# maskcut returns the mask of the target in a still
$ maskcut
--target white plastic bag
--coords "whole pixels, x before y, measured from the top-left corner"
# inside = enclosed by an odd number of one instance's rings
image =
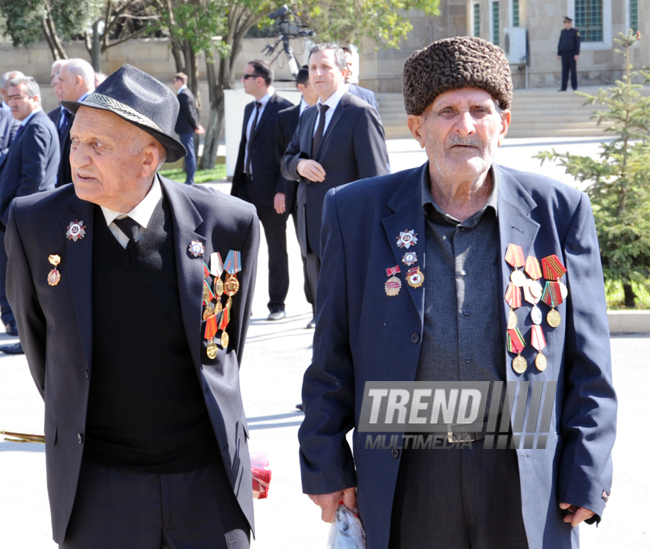
[[[335,520],[332,524],[327,549],[366,549],[365,535],[362,524],[358,517],[342,504],[340,504],[336,513]]]

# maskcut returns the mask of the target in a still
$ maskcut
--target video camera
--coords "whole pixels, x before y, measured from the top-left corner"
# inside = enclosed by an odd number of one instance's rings
[[[294,22],[295,16],[288,6],[285,5],[268,15],[269,19],[277,20],[277,27],[279,34],[287,38],[295,38],[312,36],[315,32],[310,29],[308,25],[297,24]]]

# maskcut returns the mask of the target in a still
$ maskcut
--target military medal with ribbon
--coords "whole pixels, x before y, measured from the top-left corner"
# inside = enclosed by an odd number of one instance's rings
[[[550,326],[554,328],[558,327],[561,322],[561,318],[560,314],[556,309],[564,300],[568,294],[567,288],[560,280],[567,271],[557,256],[553,254],[542,259],[542,269],[544,277],[546,280],[541,300],[552,309],[547,315],[547,321]]]
[[[547,360],[545,356],[541,351],[545,348],[546,344],[545,337],[541,325],[536,324],[531,327],[531,345],[539,352],[535,360],[535,365],[539,371],[544,371],[547,366]]]
[[[538,260],[532,256],[527,256],[525,271],[530,278],[526,280],[524,287],[524,299],[533,306],[531,310],[531,320],[536,325],[541,325],[543,317],[541,309],[537,305],[542,297],[543,289],[539,281],[542,276],[540,265]]]
[[[510,282],[505,294],[505,299],[510,307],[508,319],[508,329],[514,329],[517,325],[517,317],[514,311],[522,305],[521,296],[521,288],[525,287],[526,279],[524,272],[518,269],[525,265],[524,255],[521,247],[513,244],[509,244],[506,251],[505,260],[513,269],[510,278]]]
[[[521,306],[522,302],[521,293],[521,289],[512,282],[510,282],[505,294],[505,300],[510,307],[507,326],[508,330],[515,329],[517,326],[517,317],[515,310]]]
[[[508,329],[507,334],[507,350],[512,353],[516,353],[517,355],[513,360],[512,365],[513,369],[516,373],[521,374],[525,372],[527,368],[527,362],[525,358],[521,356],[521,353],[525,347],[525,340],[519,328],[514,328],[512,329]]]
[[[229,322],[232,305],[232,297],[239,291],[240,285],[236,274],[241,271],[241,251],[230,250],[223,264],[223,269],[226,273],[226,277],[223,286],[223,292],[228,298],[223,310],[219,328],[222,332],[220,341],[222,348],[226,348],[229,343],[229,336],[226,331]]]
[[[50,255],[48,258],[49,263],[54,267],[49,273],[47,277],[47,281],[50,286],[56,286],[59,282],[61,278],[61,275],[57,268],[61,260],[60,256],[56,255]]]
[[[392,297],[397,296],[401,290],[402,284],[401,280],[395,275],[401,272],[399,266],[397,265],[393,267],[386,269],[386,275],[389,277],[385,284],[385,292],[387,296]]]

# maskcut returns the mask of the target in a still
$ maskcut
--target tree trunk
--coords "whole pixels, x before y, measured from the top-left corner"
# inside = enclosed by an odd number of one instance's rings
[[[208,79],[210,107],[210,115],[206,130],[204,146],[203,152],[200,163],[200,169],[211,169],[215,166],[217,155],[220,135],[223,127],[224,111],[224,89],[229,86],[228,82],[224,79],[225,65],[226,60],[223,58],[219,58],[219,71],[218,78],[215,69],[216,62],[211,59],[209,52],[206,52],[206,66]]]
[[[54,60],[61,59],[67,59],[68,57],[58,36],[54,22],[48,6],[47,10],[46,17],[42,22],[42,29],[49,47],[53,56]]]
[[[101,47],[99,29],[99,21],[95,21],[92,26],[91,48],[90,53],[91,60],[91,64],[95,72],[101,72]]]
[[[172,51],[172,54],[175,60],[176,72],[185,72],[185,68],[183,52],[181,46],[176,38],[170,37],[170,43]]]
[[[624,297],[624,304],[626,308],[635,308],[635,293],[631,285],[632,284],[627,284],[623,283]]]

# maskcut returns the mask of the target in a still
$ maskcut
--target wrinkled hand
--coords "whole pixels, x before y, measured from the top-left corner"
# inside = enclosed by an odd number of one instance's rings
[[[324,522],[332,523],[334,521],[336,512],[340,501],[343,501],[343,504],[354,513],[357,514],[358,512],[356,505],[356,487],[352,487],[335,493],[316,495],[309,495],[310,499],[322,509],[321,517]]]
[[[324,169],[317,161],[304,159],[298,162],[297,167],[297,172],[303,177],[311,181],[316,182],[324,182],[326,174]]]
[[[199,126],[196,130],[195,128],[195,133],[200,135],[205,133],[205,130],[203,126],[199,124]]]
[[[276,193],[274,197],[274,207],[275,211],[279,214],[283,214],[285,211],[285,194],[283,193]]]
[[[567,511],[564,517],[564,522],[571,523],[572,527],[576,527],[582,522],[592,517],[595,513],[586,508],[580,507],[566,503],[560,503],[559,506],[561,509]]]

